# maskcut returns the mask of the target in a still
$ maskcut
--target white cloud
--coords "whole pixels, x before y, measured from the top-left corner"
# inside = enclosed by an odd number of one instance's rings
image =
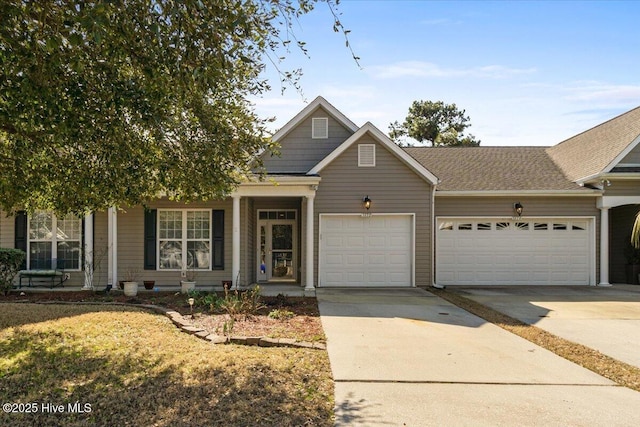
[[[447,78],[464,77],[487,78],[505,78],[517,75],[526,74],[531,74],[537,71],[535,68],[511,68],[500,65],[490,65],[477,67],[463,68],[445,68],[431,62],[417,61],[403,61],[388,65],[374,66],[370,68],[374,78],[385,79],[389,79],[411,77],[422,77]]]
[[[637,104],[640,100],[640,85],[619,85],[594,82],[576,82],[574,85],[567,88],[569,94],[566,99],[576,101],[587,102],[610,103],[626,103],[633,102]]]

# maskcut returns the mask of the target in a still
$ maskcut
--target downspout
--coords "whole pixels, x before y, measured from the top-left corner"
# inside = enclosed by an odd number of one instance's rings
[[[432,185],[431,206],[432,226],[431,247],[432,253],[431,260],[432,266],[431,270],[432,274],[432,287],[439,289],[445,289],[445,286],[437,284],[435,280],[435,270],[436,258],[435,260],[436,249],[435,245],[436,239],[437,224],[436,220],[435,211],[435,202],[436,184]]]

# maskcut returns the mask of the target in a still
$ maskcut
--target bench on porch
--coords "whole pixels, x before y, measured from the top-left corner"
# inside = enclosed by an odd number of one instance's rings
[[[48,285],[51,289],[58,286],[64,287],[63,283],[69,278],[68,274],[65,274],[64,269],[64,261],[60,260],[60,261],[53,259],[50,264],[46,266],[47,268],[38,268],[38,267],[19,271],[19,288],[22,288],[22,279],[27,279],[27,287],[38,286],[44,286]],[[52,265],[56,268],[51,268]]]

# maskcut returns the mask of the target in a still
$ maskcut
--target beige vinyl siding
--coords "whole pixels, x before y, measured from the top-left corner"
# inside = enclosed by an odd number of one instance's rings
[[[371,213],[398,213],[415,214],[415,286],[428,286],[432,284],[431,243],[431,200],[432,186],[412,171],[399,159],[371,137],[365,135],[320,172],[322,178],[315,200],[315,238],[314,274],[316,284],[318,279],[318,256],[319,240],[318,231],[319,213],[363,213],[362,200],[367,195],[372,201]],[[358,167],[358,143],[376,144],[376,167]]]
[[[640,196],[640,178],[636,181],[632,181],[628,180],[620,181],[610,180],[610,186],[604,186],[604,196]]]
[[[245,267],[241,269],[241,273],[240,284],[244,285],[254,283],[256,278],[256,218],[257,220],[256,213],[254,206],[255,202],[253,198],[245,198],[246,203],[245,214],[244,226],[244,231],[241,235],[241,241],[244,241],[244,245],[246,249],[244,252],[245,256],[241,258],[241,264]]]
[[[631,164],[636,164],[634,165],[640,164],[640,145],[636,145],[619,163],[618,165]]]
[[[144,211],[142,207],[132,207],[118,213],[118,269],[117,280],[122,280],[127,269],[137,269],[140,273],[140,280],[156,280],[156,286],[180,286],[181,271],[144,270]],[[229,199],[224,201],[205,202],[193,203],[185,205],[167,200],[160,200],[149,204],[149,209],[221,209],[225,211],[224,223],[224,270],[197,271],[197,286],[205,289],[214,286],[220,286],[222,280],[231,280],[232,215],[232,203]],[[243,218],[243,210],[244,204],[241,204],[241,218]]]
[[[269,173],[304,173],[308,171],[328,155],[343,142],[351,136],[352,132],[343,126],[323,109],[319,107],[280,141],[279,156],[266,153],[262,156],[264,166]],[[324,117],[328,118],[328,139],[312,139],[312,118]]]
[[[530,197],[510,196],[498,197],[494,196],[486,197],[479,196],[468,197],[439,196],[436,191],[435,216],[498,216],[513,217],[513,204],[519,202],[524,206],[523,216],[599,216],[599,211],[596,206],[596,197]]]
[[[14,248],[15,242],[15,222],[14,216],[7,216],[7,213],[3,211],[0,211],[0,247],[7,248]]]
[[[93,247],[94,257],[94,277],[93,281],[95,290],[104,289],[108,283],[108,213],[105,211],[94,213],[94,243]]]
[[[599,243],[600,229],[600,211],[596,206],[597,197],[520,197],[516,196],[500,197],[462,197],[440,196],[436,192],[435,211],[435,216],[478,217],[501,217],[510,218],[514,215],[513,210],[514,203],[519,202],[524,206],[523,217],[545,216],[550,217],[595,217],[595,241],[596,245],[595,250],[596,258],[593,262],[596,266],[596,278],[599,278],[599,255],[600,247]]]
[[[15,216],[7,216],[5,212],[0,211],[0,230],[2,230],[0,234],[0,247],[11,248],[15,246]],[[84,284],[84,270],[79,271],[69,271],[70,279],[64,282],[64,287],[82,287]],[[101,267],[105,269],[104,272],[100,271],[94,278],[94,285],[97,290],[99,286],[106,287],[106,277],[107,259],[106,252]],[[94,242],[96,242],[95,249],[97,253],[98,247],[97,239],[101,236],[98,232],[100,214],[104,216],[106,222],[106,214],[102,213],[96,213],[96,221],[94,229]],[[84,246],[82,249],[82,255],[84,258]],[[19,282],[16,276],[15,283]],[[101,277],[104,273],[104,279]]]

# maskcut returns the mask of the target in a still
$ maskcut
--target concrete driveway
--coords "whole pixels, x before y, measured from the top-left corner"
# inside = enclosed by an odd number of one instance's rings
[[[480,303],[524,322],[538,327],[563,338],[582,344],[614,358],[640,368],[640,286],[626,285],[616,285],[612,287],[524,287],[448,288]]]
[[[336,426],[406,425],[411,426],[450,425],[514,425],[527,426],[542,425],[640,425],[640,393],[618,386],[612,382],[480,319],[421,289],[341,290],[318,289],[317,294],[323,326],[328,339],[327,346],[335,383],[336,407]]]

